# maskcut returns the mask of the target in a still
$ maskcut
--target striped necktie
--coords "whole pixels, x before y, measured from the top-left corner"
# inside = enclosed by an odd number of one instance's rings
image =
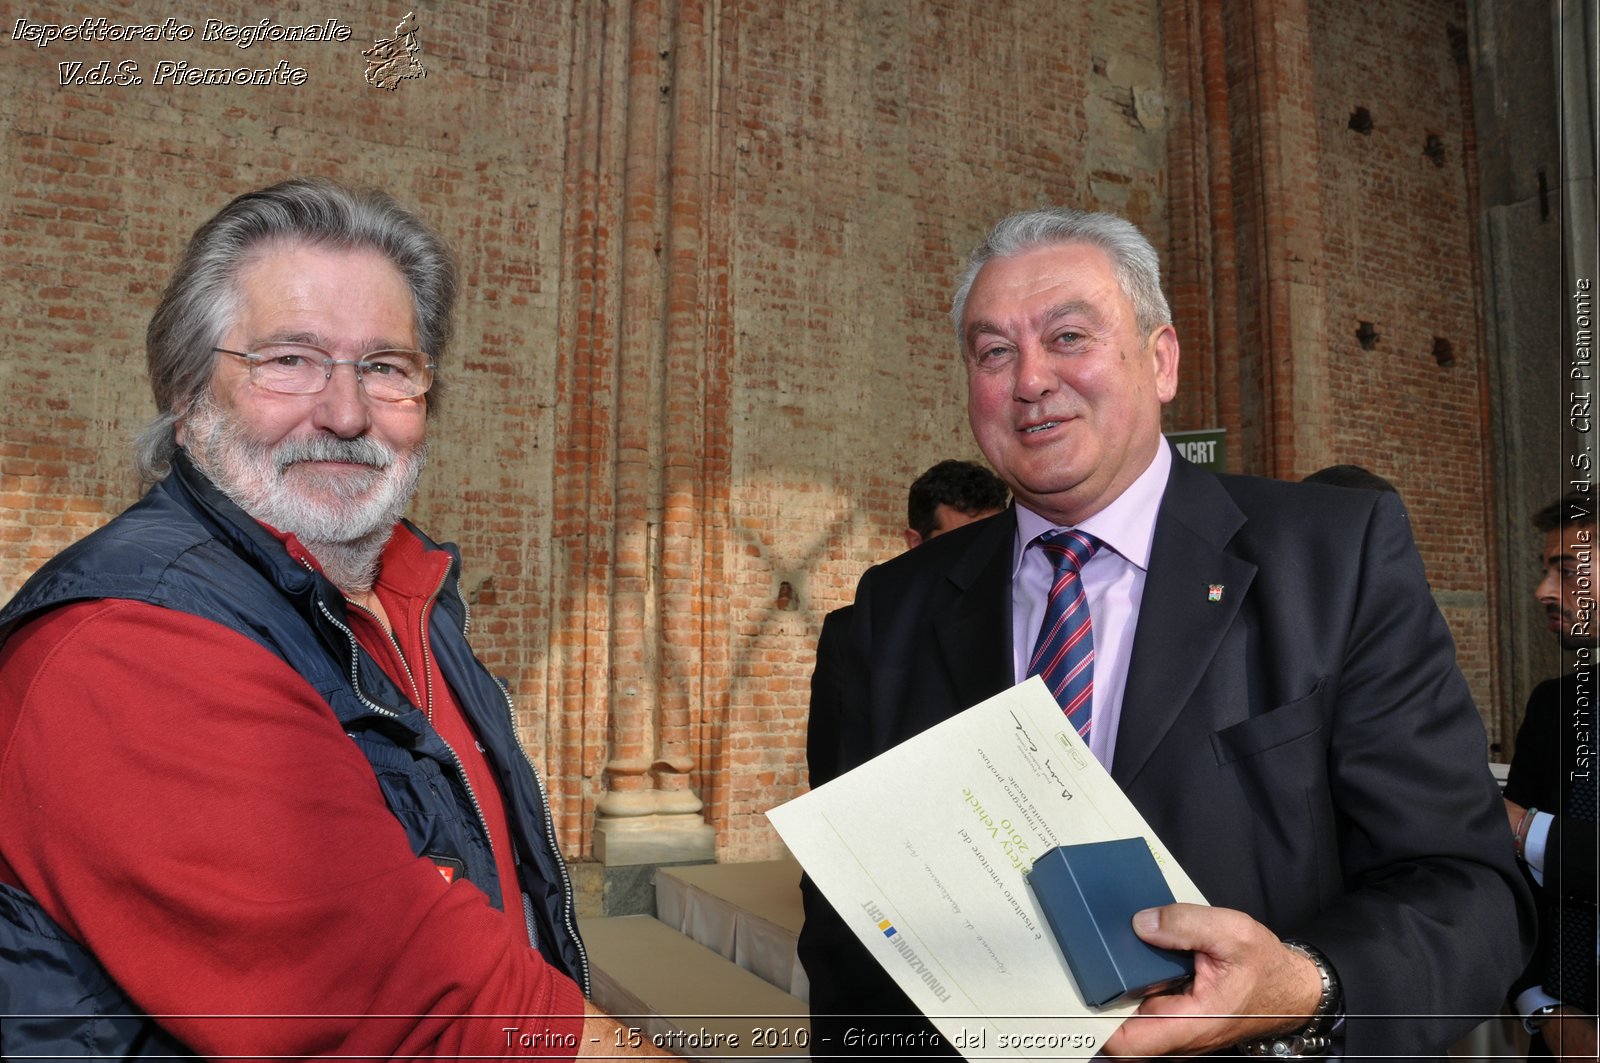
[[[1048,596],[1045,614],[1028,667],[1028,676],[1041,675],[1073,727],[1085,741],[1089,739],[1092,703],[1094,643],[1089,609],[1081,578],[1081,568],[1101,545],[1097,539],[1085,533],[1067,528],[1043,533],[1036,541],[1052,563],[1055,575]]]

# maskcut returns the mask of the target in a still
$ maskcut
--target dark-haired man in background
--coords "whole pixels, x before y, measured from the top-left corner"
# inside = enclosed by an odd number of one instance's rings
[[[975,462],[947,458],[926,470],[914,480],[908,491],[907,526],[902,534],[909,550],[955,529],[999,513],[1007,505],[1008,493],[1004,483],[988,468]],[[827,614],[819,631],[808,721],[807,756],[810,786],[819,786],[837,776],[839,693],[828,681],[839,674],[831,659],[841,650],[852,607],[848,604]],[[808,879],[802,886],[811,889]]]
[[[942,534],[1001,511],[1008,502],[1008,492],[1003,482],[988,468],[976,462],[947,459],[932,466],[914,480],[908,491],[907,526],[903,534],[908,550]]]
[[[1593,495],[1573,493],[1545,507],[1534,516],[1534,527],[1545,536],[1540,555],[1544,574],[1535,592],[1563,649],[1574,653],[1578,667],[1565,675],[1540,683],[1529,697],[1503,794],[1517,855],[1539,887],[1540,931],[1536,955],[1514,988],[1516,1006],[1534,1037],[1530,1058],[1596,1059],[1596,913],[1597,899],[1595,679],[1597,640],[1595,621],[1595,560],[1597,521]]]

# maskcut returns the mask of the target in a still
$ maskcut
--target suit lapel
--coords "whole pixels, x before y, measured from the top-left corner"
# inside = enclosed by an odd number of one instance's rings
[[[1001,516],[987,522],[977,538],[947,574],[956,596],[952,604],[932,620],[939,646],[953,683],[959,711],[1007,689],[1014,683],[1011,644],[1011,605],[1010,586],[1013,546],[1016,530],[1015,509],[1009,507]]]
[[[1139,611],[1112,765],[1112,777],[1125,789],[1131,784],[1190,699],[1241,606],[1257,568],[1224,549],[1246,519],[1216,478],[1176,457],[1157,520],[1150,563]]]

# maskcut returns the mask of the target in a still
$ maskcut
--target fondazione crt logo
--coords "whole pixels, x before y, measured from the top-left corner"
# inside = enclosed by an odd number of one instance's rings
[[[9,40],[41,49],[57,46],[72,56],[56,64],[59,87],[114,86],[301,86],[312,80],[312,71],[286,56],[258,60],[262,53],[294,49],[297,60],[305,47],[362,44],[351,25],[337,18],[305,23],[284,23],[267,17],[253,23],[235,23],[215,18],[186,22],[174,16],[159,22],[138,23],[99,16],[61,23],[18,17],[10,26]],[[408,12],[395,24],[392,33],[372,38],[372,46],[360,49],[364,80],[372,87],[393,91],[403,81],[425,77],[418,21],[414,12]],[[195,44],[226,44],[248,54],[254,62],[235,65],[210,65],[198,56],[183,58],[149,46]],[[103,46],[110,54],[84,57],[82,45]]]
[[[862,903],[863,909],[878,931],[909,966],[913,974],[931,990],[941,1002],[949,1001],[951,995],[949,991],[879,906],[871,901]]]

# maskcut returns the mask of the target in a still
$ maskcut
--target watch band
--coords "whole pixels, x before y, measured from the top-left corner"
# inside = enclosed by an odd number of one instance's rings
[[[1292,1033],[1265,1038],[1253,1039],[1242,1043],[1237,1047],[1246,1056],[1291,1059],[1313,1057],[1326,1054],[1332,1048],[1332,1038],[1326,1035],[1306,1035],[1302,1033]]]
[[[1342,990],[1336,974],[1324,956],[1313,946],[1299,940],[1285,939],[1282,943],[1285,947],[1304,956],[1314,964],[1321,980],[1321,991],[1318,1002],[1307,1025],[1297,1031],[1248,1040],[1238,1045],[1238,1049],[1243,1055],[1276,1058],[1302,1058],[1327,1054],[1334,1043],[1328,1032],[1338,1021],[1342,1003]]]

